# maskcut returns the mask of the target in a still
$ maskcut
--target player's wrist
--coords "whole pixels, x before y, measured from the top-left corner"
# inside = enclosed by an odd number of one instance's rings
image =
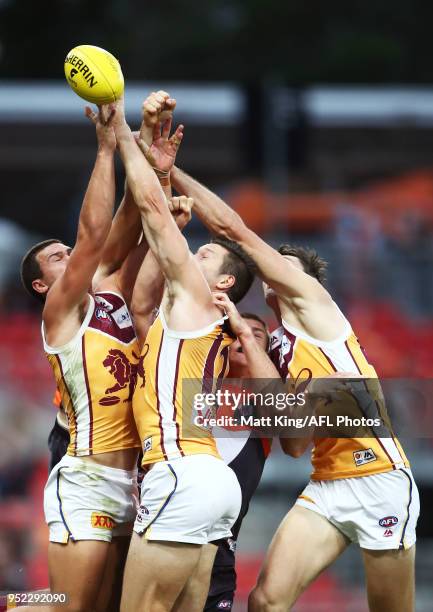
[[[161,186],[164,187],[171,187],[170,172],[169,170],[167,171],[161,170],[155,167],[152,168],[157,176]]]
[[[241,344],[249,345],[253,342],[255,342],[254,334],[253,333],[249,327],[248,325],[247,327],[243,328],[236,334]]]
[[[114,128],[117,142],[131,140],[133,137],[131,130],[126,121],[123,121],[113,126]]]
[[[98,145],[98,149],[97,153],[98,157],[111,157],[113,156],[116,149],[116,147],[106,143],[99,143]]]

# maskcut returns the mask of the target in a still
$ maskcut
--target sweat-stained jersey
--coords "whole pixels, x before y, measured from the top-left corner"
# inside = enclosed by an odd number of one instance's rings
[[[282,321],[283,325],[274,331],[271,337],[270,357],[284,379],[288,376],[296,380],[325,377],[337,372],[358,373],[368,379],[377,379],[377,374],[373,366],[368,361],[348,321],[344,318],[346,329],[340,337],[330,342],[321,341],[313,338]],[[313,471],[312,480],[328,480],[370,475],[410,466],[399,442],[390,430],[389,437],[339,438],[315,438],[312,456]],[[359,413],[355,416],[367,416]]]
[[[84,456],[132,448],[140,448],[140,443],[132,412],[132,399],[140,366],[138,345],[131,319],[126,303],[120,295],[110,292],[99,292],[93,297],[89,294],[89,307],[80,329],[73,339],[63,346],[54,348],[46,343],[43,323],[42,330],[45,351],[53,369],[62,404],[68,417],[70,440],[67,453],[72,456]]]
[[[178,332],[169,329],[161,309],[149,330],[142,352],[142,369],[133,400],[134,415],[143,449],[143,466],[160,461],[171,460],[187,455],[198,454],[209,454],[219,458],[214,438],[211,433],[211,428],[202,426],[201,417],[206,417],[207,409],[195,404],[196,394],[213,393],[223,380],[228,370],[228,349],[233,340],[224,330],[224,317],[205,328],[194,332]]]

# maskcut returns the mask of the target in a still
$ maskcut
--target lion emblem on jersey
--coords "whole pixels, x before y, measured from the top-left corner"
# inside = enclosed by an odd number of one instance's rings
[[[131,401],[137,382],[137,378],[139,375],[142,381],[141,387],[145,386],[145,375],[143,367],[143,362],[146,352],[139,358],[133,351],[133,357],[138,361],[135,363],[131,363],[126,355],[120,349],[111,349],[103,362],[103,366],[108,369],[110,374],[115,378],[115,384],[111,387],[107,388],[105,391],[106,396],[98,402],[102,405],[113,405],[120,402],[120,398],[112,395],[128,387],[128,397],[122,401],[127,402]]]

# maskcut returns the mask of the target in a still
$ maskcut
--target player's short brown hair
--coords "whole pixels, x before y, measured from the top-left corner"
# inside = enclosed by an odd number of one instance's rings
[[[254,280],[256,270],[256,266],[252,260],[245,252],[239,244],[222,236],[216,236],[211,239],[211,243],[220,245],[228,251],[224,257],[223,263],[220,270],[221,274],[233,275],[235,278],[235,284],[229,290],[227,294],[231,301],[235,303],[239,302],[246,294],[250,288]]]
[[[323,259],[322,259],[314,249],[294,245],[284,244],[279,247],[278,251],[281,255],[288,256],[293,256],[298,258],[302,264],[304,271],[318,280],[323,285],[326,279],[326,271],[329,264]]]
[[[33,281],[41,277],[42,273],[39,263],[37,259],[37,254],[46,247],[51,244],[58,243],[62,244],[62,241],[57,239],[49,239],[38,243],[29,249],[27,253],[23,257],[20,268],[20,273],[22,284],[28,293],[42,303],[45,302],[46,295],[35,291],[32,285]]]

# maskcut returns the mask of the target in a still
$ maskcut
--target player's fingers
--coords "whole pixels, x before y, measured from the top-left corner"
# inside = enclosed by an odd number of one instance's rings
[[[166,98],[162,95],[158,93],[157,93],[154,98],[154,99],[161,108],[165,103],[166,101]]]
[[[106,125],[111,125],[113,120],[116,113],[116,108],[114,107],[107,110],[109,114],[108,114],[106,122]]]
[[[164,98],[164,100],[169,99],[170,99],[170,97],[169,93],[163,90],[159,90],[156,94],[157,95]]]
[[[183,125],[179,125],[173,135],[171,136],[170,141],[172,143],[178,148],[183,138],[183,131],[184,127]]]
[[[163,123],[162,130],[162,137],[166,139],[168,138],[171,130],[172,121],[172,117],[170,117]]]
[[[181,196],[179,199],[179,209],[183,211],[184,212],[190,212],[191,208],[190,200],[189,198],[185,196]]]
[[[86,106],[85,109],[85,114],[96,126],[97,120],[97,113],[92,110],[89,106]]]
[[[165,107],[173,111],[175,108],[177,103],[176,99],[172,98],[169,98],[165,100]]]
[[[150,153],[150,148],[145,141],[140,138],[139,138],[136,140],[138,145],[145,156],[148,157],[149,151]]]
[[[161,136],[161,122],[159,121],[154,125],[153,132],[153,139],[155,140],[160,138]]]
[[[108,105],[104,104],[98,106],[99,112],[100,117],[103,124],[106,124],[109,116],[109,110]]]
[[[158,108],[156,104],[152,101],[148,101],[145,105],[145,112],[150,115],[153,115],[157,113],[158,112]]]
[[[217,301],[222,304],[226,306],[229,306],[230,302],[226,294],[218,292],[219,293],[213,293],[213,297],[215,301]]]
[[[180,208],[180,197],[173,197],[169,200],[170,206],[170,210],[173,212],[177,212]]]

